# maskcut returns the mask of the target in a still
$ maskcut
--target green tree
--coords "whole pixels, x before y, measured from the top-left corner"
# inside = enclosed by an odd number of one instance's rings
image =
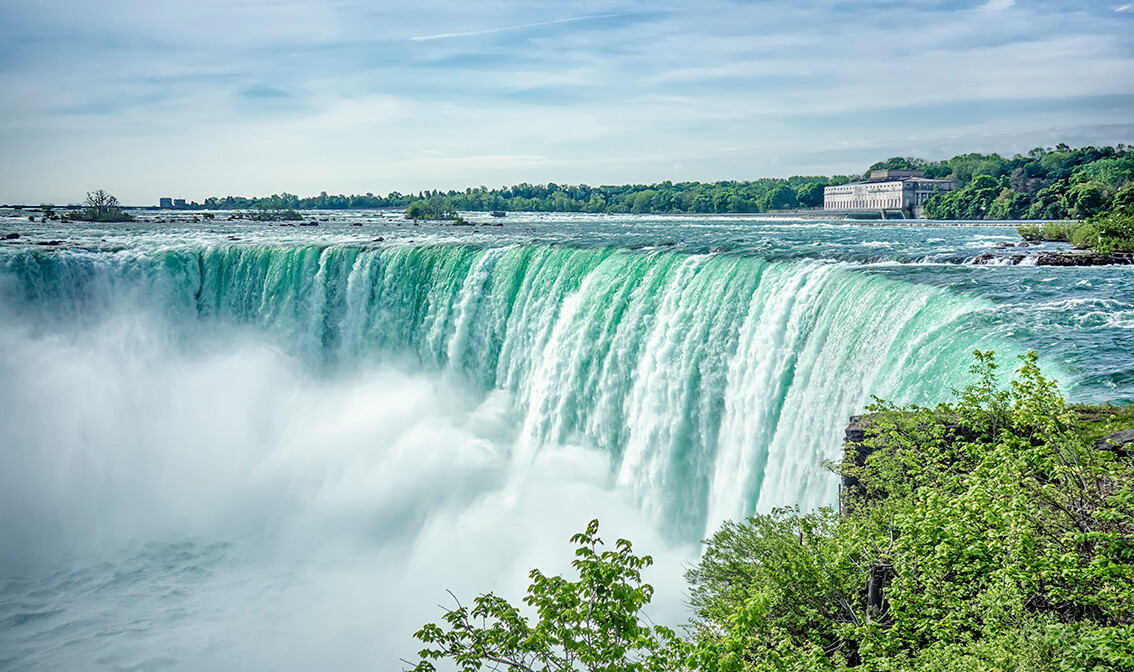
[[[927,162],[921,159],[910,157],[892,157],[884,161],[873,163],[863,175],[864,179],[868,177],[873,170],[923,170],[927,166]]]
[[[1109,196],[1107,186],[1101,182],[1092,181],[1088,182],[1079,182],[1072,185],[1068,191],[1066,201],[1069,207],[1070,215],[1075,218],[1080,219],[1091,217],[1105,210]]]
[[[953,157],[948,163],[950,170],[950,175],[957,181],[960,186],[965,186],[982,175],[997,178],[1010,173],[1010,164],[1002,157],[996,154],[985,155],[973,153]]]
[[[607,204],[605,199],[601,192],[595,192],[591,196],[584,209],[586,212],[597,213],[606,211]]]
[[[645,190],[636,193],[627,199],[627,203],[630,207],[631,213],[652,213],[653,209],[654,197],[656,193],[652,190]]]
[[[1069,209],[1066,199],[1068,188],[1066,181],[1060,181],[1042,189],[1037,193],[1036,200],[1028,210],[1028,219],[1066,219],[1069,215]]]
[[[775,186],[764,198],[763,209],[768,210],[778,210],[795,208],[799,206],[795,191],[786,184],[781,183]]]
[[[759,514],[741,522],[728,521],[708,541],[702,560],[685,575],[691,587],[691,603],[696,612],[691,625],[699,647],[701,667],[706,670],[829,670],[832,658],[845,664],[857,662],[857,645],[845,636],[871,619],[859,595],[859,587],[865,583],[865,573],[838,544],[838,514],[827,508],[803,515],[795,508],[783,508],[766,515]]]
[[[1026,194],[1016,192],[1009,188],[1004,188],[999,196],[993,201],[986,214],[986,218],[999,220],[1012,219],[1020,219],[1026,216],[1031,201]]]
[[[70,213],[69,218],[76,220],[99,222],[116,222],[133,221],[134,217],[125,212],[116,197],[100,189],[93,192],[88,192],[83,209]]]
[[[612,550],[600,550],[603,544],[598,535],[598,520],[592,520],[584,531],[570,538],[577,546],[572,564],[579,578],[573,581],[531,570],[531,583],[523,601],[536,613],[534,622],[506,600],[490,593],[475,598],[470,608],[459,603],[445,614],[442,624],[428,624],[414,635],[427,646],[421,650],[414,672],[434,672],[434,661],[450,658],[462,672],[475,672],[486,668],[528,672],[587,670],[617,672],[658,672],[681,669],[687,646],[668,628],[644,623],[641,611],[652,599],[653,588],[641,580],[641,571],[652,564],[651,556],[635,556],[630,541],[619,539]]]
[[[1073,185],[1082,182],[1101,182],[1110,190],[1115,191],[1134,180],[1134,155],[1124,155],[1119,157],[1104,158],[1082,165],[1075,170],[1071,177],[1070,181]]]
[[[926,204],[927,215],[935,219],[986,219],[994,202],[1001,194],[1006,185],[1007,180],[1000,180],[989,175],[980,175],[961,188],[946,193],[933,196]]]
[[[456,219],[458,215],[449,198],[443,195],[436,194],[410,204],[405,213],[406,219],[439,220],[449,220]]]
[[[799,207],[810,208],[822,207],[824,202],[824,189],[826,184],[819,182],[806,184],[799,187],[795,193]]]

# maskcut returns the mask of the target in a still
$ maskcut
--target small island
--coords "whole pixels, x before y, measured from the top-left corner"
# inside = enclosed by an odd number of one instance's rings
[[[420,221],[449,222],[451,226],[475,226],[474,222],[469,221],[460,215],[450,199],[444,195],[435,194],[426,199],[413,202],[406,210],[404,215],[405,219],[413,220],[416,225]],[[503,216],[503,211],[499,215],[493,212],[492,217]],[[503,226],[499,222],[496,226]]]
[[[66,218],[73,221],[102,222],[125,222],[134,221],[134,217],[125,211],[116,197],[115,197],[104,190],[100,189],[93,192],[88,192],[83,208],[69,213]]]
[[[1125,188],[1116,195],[1109,210],[1085,220],[1069,222],[1065,221],[1021,225],[1017,230],[1026,241],[1041,242],[1069,242],[1078,250],[1087,250],[1096,255],[1113,256],[1134,253],[1134,185]]]

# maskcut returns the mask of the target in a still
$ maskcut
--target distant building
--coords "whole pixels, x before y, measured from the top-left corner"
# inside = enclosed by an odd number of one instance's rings
[[[926,179],[922,170],[874,170],[867,180],[824,188],[824,210],[900,210],[907,216],[914,217],[920,215],[925,203],[932,195],[953,190],[956,184],[950,180]]]
[[[173,209],[173,199],[164,197],[159,199],[159,207],[165,209]]]
[[[173,199],[173,207],[178,208],[183,208],[187,207],[186,200],[184,199]]]

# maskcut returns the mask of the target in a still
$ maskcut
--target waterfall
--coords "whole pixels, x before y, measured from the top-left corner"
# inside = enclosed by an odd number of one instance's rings
[[[849,265],[807,260],[772,262],[750,257],[523,245],[484,247],[465,245],[182,245],[144,250],[15,252],[0,257],[0,318],[46,333],[138,313],[155,320],[173,348],[192,349],[201,333],[230,326],[250,330],[321,376],[335,377],[365,364],[386,363],[441,375],[487,397],[503,394],[515,423],[504,449],[513,464],[530,463],[548,445],[575,446],[609,455],[609,486],[621,492],[672,540],[694,541],[710,534],[721,521],[788,504],[810,507],[834,503],[835,481],[821,463],[839,456],[842,427],[874,395],[903,402],[933,402],[947,398],[952,387],[960,386],[974,347],[1012,351],[1011,344],[987,342],[970,318],[988,308],[987,302],[943,289],[892,280]]]

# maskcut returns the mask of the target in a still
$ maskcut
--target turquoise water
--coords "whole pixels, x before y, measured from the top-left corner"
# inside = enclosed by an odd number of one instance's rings
[[[1005,361],[1032,348],[1073,400],[1134,402],[1134,286],[1130,267],[1078,269],[973,265],[965,262],[1017,236],[1006,227],[885,227],[753,219],[509,214],[502,227],[403,226],[393,213],[322,213],[320,226],[299,228],[228,221],[53,228],[10,218],[0,228],[24,234],[0,248],[0,432],[9,439],[0,453],[0,569],[0,667],[206,669],[223,660],[238,668],[389,667],[414,650],[408,634],[436,614],[444,588],[517,591],[531,566],[565,567],[565,539],[594,516],[659,557],[657,619],[681,622],[680,567],[721,521],[788,504],[812,507],[833,503],[836,483],[821,462],[838,457],[845,420],[876,395],[900,402],[934,403],[963,384],[973,349],[995,349]]]

